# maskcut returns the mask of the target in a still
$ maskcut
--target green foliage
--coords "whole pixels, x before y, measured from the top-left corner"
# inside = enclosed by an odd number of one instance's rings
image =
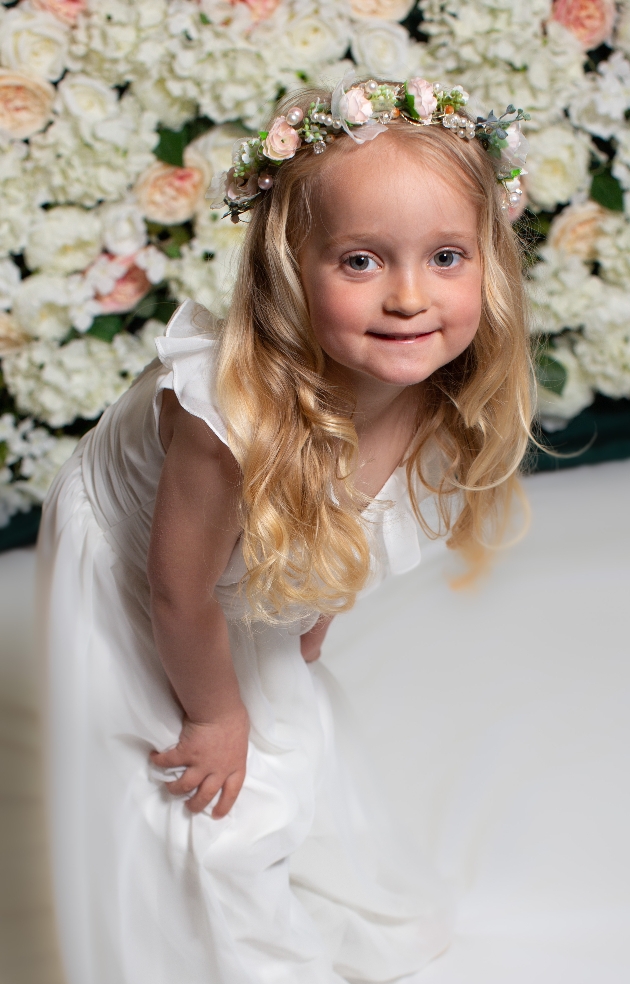
[[[555,394],[561,396],[567,380],[567,372],[564,366],[553,357],[552,350],[547,349],[538,355],[536,363],[536,376],[541,386]]]
[[[167,226],[155,223],[147,222],[147,228],[151,243],[164,252],[170,259],[178,259],[181,255],[181,247],[191,239],[193,234],[193,229],[191,223]]]
[[[2,468],[7,458],[9,449],[8,444],[4,441],[0,441],[0,468]]]
[[[122,316],[114,314],[100,315],[94,318],[92,325],[86,333],[103,341],[109,343],[113,340],[114,336],[122,330],[124,326]]]
[[[590,197],[595,201],[609,210],[623,212],[624,208],[623,201],[623,190],[617,179],[611,174],[611,165],[608,163],[605,167],[598,171],[593,175],[590,192]]]
[[[205,117],[200,117],[185,124],[180,130],[176,131],[162,127],[158,127],[159,141],[154,153],[159,160],[174,166],[183,166],[183,157],[186,146],[196,138],[209,130],[213,126],[212,121]]]

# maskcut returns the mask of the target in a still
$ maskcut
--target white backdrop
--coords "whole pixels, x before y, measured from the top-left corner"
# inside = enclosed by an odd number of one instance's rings
[[[630,593],[630,461],[531,477],[525,482],[534,513],[528,538],[500,558],[489,580],[474,593],[455,594],[448,588],[444,572],[453,561],[439,544],[429,548],[420,569],[391,581],[333,624],[324,659],[352,700],[384,797],[455,885],[459,903],[455,942],[418,980],[431,984],[622,984],[630,980],[630,654],[628,613]],[[2,864],[0,984],[60,984],[46,878],[39,767],[37,699],[38,672],[32,644],[33,552],[26,550],[0,555],[0,617],[2,706],[3,816],[0,838]]]

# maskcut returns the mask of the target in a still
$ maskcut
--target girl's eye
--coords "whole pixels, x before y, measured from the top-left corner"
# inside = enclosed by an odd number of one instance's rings
[[[370,272],[378,268],[375,260],[367,254],[356,254],[345,259],[344,263],[350,267],[354,272]]]
[[[461,255],[453,250],[442,250],[433,256],[433,260],[436,266],[440,268],[448,268],[457,265],[461,259]]]

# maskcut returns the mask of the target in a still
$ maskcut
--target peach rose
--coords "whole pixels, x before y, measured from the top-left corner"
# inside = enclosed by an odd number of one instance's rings
[[[297,132],[286,120],[283,115],[275,119],[262,146],[263,153],[271,160],[284,160],[292,158],[301,144],[301,139]]]
[[[123,313],[132,310],[136,305],[150,290],[151,284],[144,270],[134,264],[135,254],[129,257],[105,256],[118,268],[126,270],[117,280],[111,292],[105,295],[97,293],[95,299],[99,303],[102,314]],[[105,257],[99,258],[101,263]]]
[[[353,87],[342,95],[339,104],[339,111],[341,118],[349,123],[358,124],[365,123],[372,115],[372,105],[370,100],[366,97],[362,87]]]
[[[414,108],[421,120],[430,119],[437,106],[437,99],[433,90],[433,84],[421,78],[413,78],[407,82],[406,87],[407,92],[412,96],[414,104]]]
[[[279,4],[280,0],[229,0],[234,7],[239,3],[244,3],[249,9],[253,20],[257,22],[267,19],[275,12]]]
[[[23,139],[43,129],[50,118],[55,91],[53,86],[45,80],[12,70],[0,68],[0,130],[11,137]]]
[[[582,260],[591,261],[596,258],[596,243],[601,230],[601,223],[608,213],[604,208],[594,201],[587,201],[581,204],[571,205],[564,209],[552,222],[547,241],[555,249],[569,254],[579,256]]]
[[[191,219],[202,203],[208,183],[204,171],[196,167],[179,167],[156,161],[139,178],[135,187],[135,192],[139,206],[144,216],[151,221],[167,225],[178,224]]]
[[[84,12],[87,8],[86,0],[32,0],[32,6],[36,9],[47,11],[67,25],[73,26],[76,22],[80,13]]]
[[[578,40],[585,50],[591,50],[610,39],[616,18],[616,8],[614,0],[554,0],[552,15],[552,19],[557,21],[570,31]]]
[[[16,351],[24,346],[31,339],[22,330],[13,316],[5,312],[0,312],[0,357]]]

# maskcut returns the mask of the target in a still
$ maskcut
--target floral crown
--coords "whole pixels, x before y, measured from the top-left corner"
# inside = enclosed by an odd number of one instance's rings
[[[462,110],[470,97],[460,84],[452,88],[441,83],[414,78],[402,83],[380,83],[372,80],[345,88],[353,74],[341,80],[332,94],[330,105],[317,101],[311,103],[306,113],[297,105],[273,120],[268,131],[260,131],[257,136],[236,143],[233,154],[233,166],[221,178],[221,198],[212,205],[217,208],[226,205],[232,221],[237,223],[241,214],[251,209],[265,192],[272,187],[278,168],[304,145],[310,145],[318,155],[343,132],[360,145],[387,130],[387,125],[399,117],[411,125],[441,125],[465,140],[478,139],[496,163],[497,179],[506,189],[504,208],[517,205],[522,194],[519,178],[524,172],[527,143],[520,130],[520,121],[531,119],[528,114],[510,104],[499,118],[491,111],[487,118],[478,117],[476,122]]]

